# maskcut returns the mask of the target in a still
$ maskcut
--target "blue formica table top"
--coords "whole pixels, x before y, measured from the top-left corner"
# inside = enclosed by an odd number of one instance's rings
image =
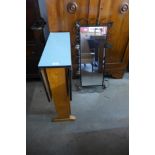
[[[57,67],[70,67],[71,65],[71,52],[70,37],[70,33],[68,32],[51,32],[48,37],[48,39],[47,41],[43,52],[38,65],[39,68],[50,67],[52,68]]]

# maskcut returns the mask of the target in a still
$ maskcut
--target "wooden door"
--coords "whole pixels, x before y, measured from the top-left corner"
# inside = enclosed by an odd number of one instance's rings
[[[38,0],[26,0],[26,77],[29,78],[39,78],[38,67],[38,63],[42,52],[44,47],[44,42],[43,28],[38,27],[38,30],[37,28],[35,29],[33,28],[32,30],[32,24],[33,26],[36,22],[37,24],[37,20],[40,19],[40,13],[39,9]]]
[[[129,35],[128,33],[129,29],[128,22],[128,17],[129,15],[128,10],[123,13],[121,13],[120,9],[123,3],[124,4],[128,4],[128,0],[46,0],[47,9],[48,15],[48,19],[49,29],[51,32],[62,31],[69,31],[71,34],[72,57],[73,76],[77,78],[78,68],[78,57],[75,48],[75,35],[76,35],[74,30],[75,22],[80,19],[83,18],[88,20],[88,25],[104,24],[108,22],[112,22],[113,24],[111,28],[109,30],[109,38],[108,36],[109,41],[112,45],[112,48],[107,50],[107,61],[106,70],[107,74],[111,75],[116,78],[121,78],[128,64],[128,39]],[[69,13],[67,9],[67,6],[69,2],[75,2],[77,5],[77,9],[75,13]]]

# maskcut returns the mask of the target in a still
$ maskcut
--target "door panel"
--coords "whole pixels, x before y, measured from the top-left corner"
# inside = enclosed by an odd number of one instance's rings
[[[104,23],[112,21],[113,23],[113,25],[111,29],[109,29],[109,41],[112,45],[112,49],[108,49],[107,56],[107,63],[114,63],[112,62],[118,63],[122,62],[122,57],[123,59],[124,52],[128,43],[128,12],[127,12],[123,14],[120,13],[121,2],[123,2],[120,0],[101,0],[101,5],[99,12],[99,21],[100,23]]]
[[[76,3],[78,7],[76,12],[73,14],[72,14],[67,11],[67,6],[70,1],[71,3],[71,0],[46,0],[47,4],[48,18],[48,22],[50,31],[54,32],[61,31],[66,31],[71,33],[71,41],[72,55],[73,73],[74,77],[76,74],[77,69],[78,71],[78,64],[77,66],[78,60],[79,59],[77,59],[74,47],[75,47],[75,35],[74,26],[76,21],[82,18],[88,19],[89,9],[89,0],[76,0]]]

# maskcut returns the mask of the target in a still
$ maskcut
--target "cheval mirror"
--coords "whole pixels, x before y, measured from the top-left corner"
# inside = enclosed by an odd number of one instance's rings
[[[106,44],[108,26],[81,26],[80,29],[80,70],[81,76],[80,78],[81,82],[81,86],[103,86],[104,82],[104,74],[105,66],[106,48]]]

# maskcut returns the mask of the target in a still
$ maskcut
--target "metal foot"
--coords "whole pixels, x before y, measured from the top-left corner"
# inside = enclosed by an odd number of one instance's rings
[[[103,81],[102,84],[102,88],[105,89],[106,89],[106,87]]]

